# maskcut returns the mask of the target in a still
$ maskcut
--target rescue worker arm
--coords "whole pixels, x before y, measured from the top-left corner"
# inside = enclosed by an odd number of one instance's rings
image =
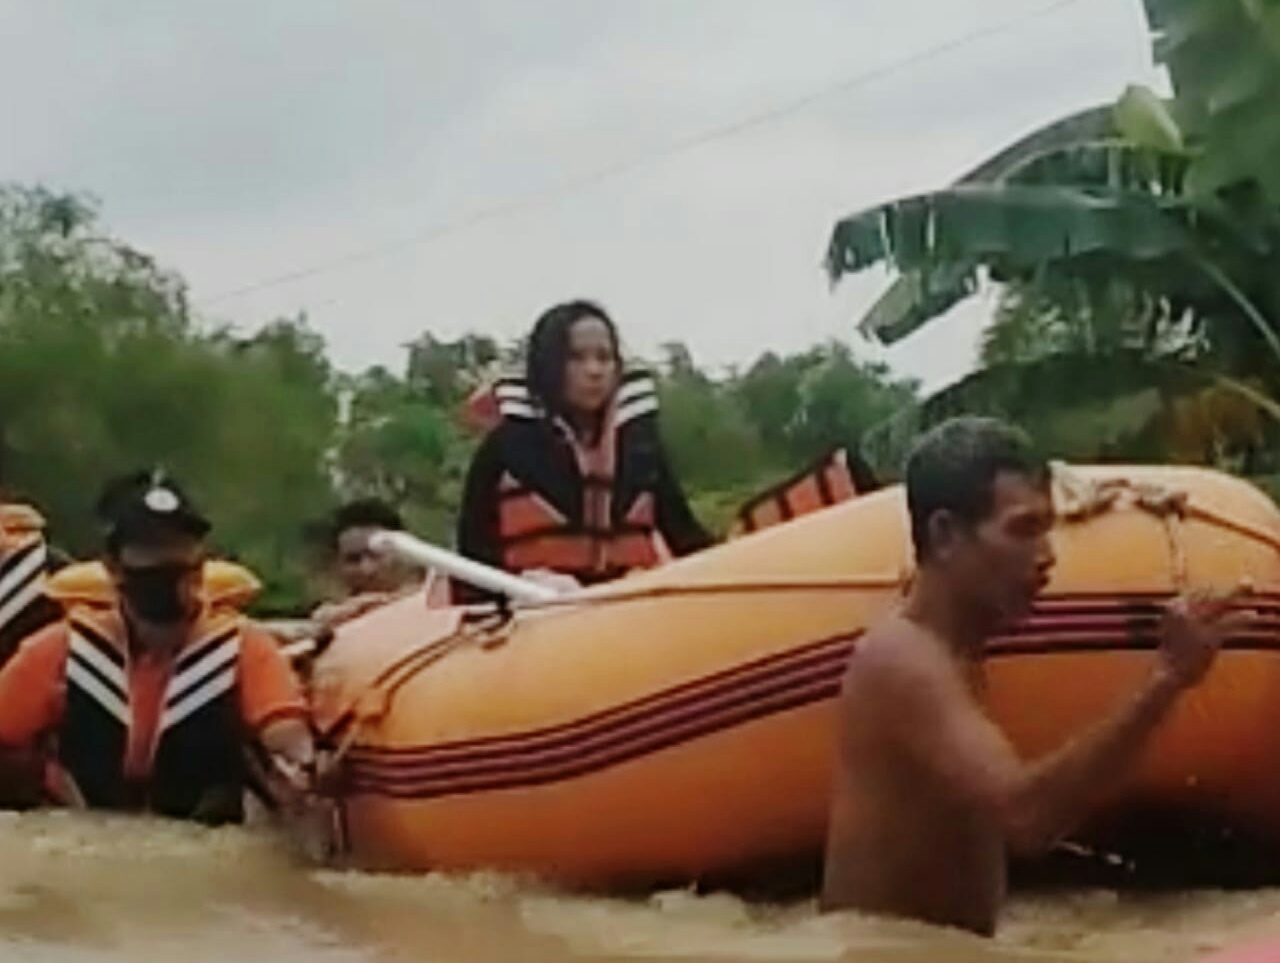
[[[715,541],[693,514],[686,497],[670,465],[664,449],[658,448],[658,466],[655,490],[656,521],[659,532],[675,556],[685,556],[708,547]]]
[[[40,735],[53,729],[61,719],[65,698],[65,674],[67,650],[67,637],[65,625],[59,623],[47,627],[24,641],[11,659],[0,671],[0,747],[23,748],[30,746]]]
[[[272,638],[255,626],[244,631],[240,651],[239,693],[242,722],[269,754],[285,759],[293,765],[310,769],[315,758],[314,745],[308,721],[308,709],[299,683],[282,652]]]
[[[264,789],[281,818],[284,832],[301,854],[322,864],[333,853],[333,811],[320,793],[324,779],[314,745],[307,709],[297,680],[275,642],[262,631],[251,626],[241,637],[240,689],[242,721],[256,735],[257,741],[267,758],[268,770],[260,773]]]

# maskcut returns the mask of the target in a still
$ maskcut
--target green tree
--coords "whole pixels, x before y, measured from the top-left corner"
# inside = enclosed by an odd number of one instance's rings
[[[97,551],[99,539],[92,506],[104,478],[120,472],[159,464],[183,478],[213,516],[219,543],[255,568],[267,584],[263,604],[269,609],[296,605],[303,591],[302,527],[332,499],[324,457],[330,442],[334,408],[322,342],[299,321],[279,322],[244,342],[224,332],[205,332],[190,318],[183,283],[148,257],[103,232],[94,206],[81,198],[10,186],[0,191],[0,468],[5,492],[34,501],[49,518],[54,540],[79,556]]]
[[[264,580],[266,588],[261,605],[262,610],[292,611],[310,594],[314,568],[306,539],[307,526],[330,509],[335,498],[327,458],[334,441],[337,404],[334,373],[325,355],[324,341],[302,319],[274,321],[252,338],[232,343],[216,343],[224,401],[206,417],[208,446],[201,449],[200,485],[217,511],[218,542],[225,552],[251,566]]]
[[[770,460],[790,456],[792,452],[800,386],[807,372],[821,363],[821,352],[815,349],[806,353],[782,357],[772,352],[765,353],[734,381],[733,389],[747,417],[754,426],[764,447],[770,454]]]
[[[905,337],[990,280],[1005,284],[1000,310],[985,335],[982,370],[931,403],[874,431],[868,442],[878,458],[899,455],[910,423],[922,428],[962,400],[1039,424],[1062,415],[1048,437],[1072,437],[1064,447],[1092,458],[1165,439],[1164,458],[1194,452],[1228,466],[1262,462],[1280,412],[1275,387],[1280,381],[1280,288],[1270,267],[1280,249],[1280,209],[1263,195],[1256,179],[1211,182],[1197,172],[1214,150],[1211,128],[1196,126],[1185,103],[1164,104],[1148,92],[1132,88],[1113,108],[1088,111],[1048,126],[1002,152],[947,190],[885,204],[841,221],[833,235],[827,262],[833,277],[886,260],[902,275],[865,317],[862,329],[888,342]],[[1124,369],[1129,400],[1158,398],[1163,410],[1182,409],[1181,428],[1143,403],[1110,408],[1116,367]],[[1066,397],[1044,393],[1050,366],[1084,389],[1075,408],[1064,408]],[[1129,430],[1118,432],[1114,410],[1127,411]],[[1113,353],[1125,355],[1119,366],[1106,362]]]
[[[917,387],[914,382],[894,379],[885,364],[858,361],[846,345],[832,342],[815,352],[816,363],[807,369],[798,386],[795,415],[791,424],[789,452],[791,463],[806,462],[836,447],[844,447],[856,452],[862,438],[869,429],[916,400]]]
[[[672,464],[690,497],[695,511],[710,528],[719,529],[726,525],[735,506],[748,495],[766,473],[766,455],[758,433],[737,398],[697,367],[689,350],[682,344],[665,345],[666,362],[660,384],[660,427]]]
[[[375,368],[348,382],[347,416],[341,428],[336,460],[341,490],[346,497],[376,496],[400,508],[411,528],[426,537],[443,542],[451,541],[453,530],[452,509],[460,500],[461,483],[473,443],[465,434],[452,404],[418,384],[399,378],[383,368]]]
[[[452,406],[460,403],[467,393],[476,387],[485,375],[506,359],[497,342],[489,337],[470,334],[451,342],[439,340],[430,333],[425,333],[408,345],[406,381],[430,400],[443,406]]]

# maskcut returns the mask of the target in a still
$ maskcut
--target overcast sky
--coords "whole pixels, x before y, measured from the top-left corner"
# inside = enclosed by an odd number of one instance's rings
[[[1139,0],[1081,0],[1032,20],[1049,0],[0,0],[0,84],[5,92],[0,177],[91,192],[114,231],[185,275],[203,312],[250,329],[273,316],[305,309],[343,367],[401,363],[401,345],[419,332],[519,335],[549,303],[576,295],[598,298],[614,312],[630,348],[645,354],[667,339],[683,339],[705,364],[741,362],[768,348],[792,351],[829,336],[847,338],[867,357],[879,353],[856,336],[853,322],[885,282],[878,273],[829,289],[819,263],[836,219],[884,198],[941,185],[1041,122],[1118,95],[1129,81],[1155,83]],[[936,386],[969,365],[982,304],[889,352],[894,367]],[[664,147],[788,103],[954,40],[1022,17],[1020,25],[821,97],[807,106],[689,150],[663,154]],[[416,245],[399,243],[470,215],[552,192],[543,200]],[[219,294],[372,250],[382,254],[233,298]],[[644,162],[557,194],[562,184],[638,159]]]

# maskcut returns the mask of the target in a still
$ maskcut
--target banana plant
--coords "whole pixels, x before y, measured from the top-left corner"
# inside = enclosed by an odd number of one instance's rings
[[[1274,203],[1280,203],[1280,115],[1275,108],[1280,99],[1280,0],[1143,0],[1155,42],[1155,58],[1169,70],[1179,122],[1196,149],[1190,184],[1198,195],[1205,196],[1244,184],[1254,184]]]
[[[946,190],[890,201],[838,222],[827,249],[826,266],[832,281],[879,263],[889,263],[901,276],[861,320],[862,331],[888,344],[902,339],[978,290],[984,281],[1027,282],[1046,275],[1083,278],[1119,274],[1139,280],[1159,293],[1191,304],[1205,297],[1225,297],[1280,363],[1280,334],[1268,312],[1276,294],[1269,263],[1280,249],[1280,210],[1246,193],[1199,198],[1187,188],[1194,158],[1171,138],[1164,144],[1138,143],[1120,134],[1121,108],[1129,108],[1129,126],[1136,114],[1160,124],[1160,115],[1134,109],[1142,94],[1135,90],[1117,106],[1081,140],[1064,142],[1052,136],[1060,129],[1080,133],[1077,117],[1048,127]]]
[[[1083,461],[1144,460],[1209,464],[1249,474],[1264,468],[1270,428],[1280,421],[1280,403],[1266,393],[1261,382],[1224,375],[1192,360],[1154,357],[1138,348],[1099,352],[1076,350],[1049,354],[1032,360],[1003,362],[986,366],[917,404],[905,407],[870,430],[861,438],[859,454],[879,477],[895,478],[915,437],[930,427],[958,414],[982,414],[1017,422],[1031,434],[1049,456]]]

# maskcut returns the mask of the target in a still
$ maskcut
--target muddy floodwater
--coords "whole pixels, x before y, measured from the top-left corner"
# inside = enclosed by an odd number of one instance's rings
[[[0,814],[0,960],[28,963],[227,963],[253,960],[274,963],[524,963],[574,961],[819,963],[838,960],[895,963],[1047,963],[1051,961],[1132,962],[1191,960],[1217,948],[1280,934],[1280,889],[1227,893],[1206,890],[1145,897],[1099,890],[1017,896],[998,940],[988,942],[926,928],[847,916],[819,917],[810,903],[773,905],[745,902],[733,896],[667,891],[640,900],[571,896],[527,882],[490,875],[404,878],[306,869],[270,834],[239,829],[211,831],[149,821],[42,812],[34,815]]]

